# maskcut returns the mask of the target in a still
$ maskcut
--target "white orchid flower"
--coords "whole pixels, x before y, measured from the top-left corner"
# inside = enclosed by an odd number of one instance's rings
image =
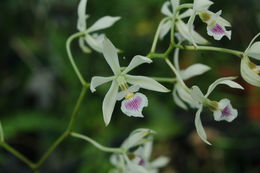
[[[85,33],[84,37],[80,37],[79,39],[79,43],[80,47],[84,52],[89,53],[91,52],[91,49],[88,47],[89,46],[94,50],[98,52],[102,53],[102,45],[104,38],[104,34],[99,34],[101,35],[96,34],[92,34],[93,32],[107,28],[108,28],[115,24],[114,23],[118,21],[121,17],[104,16],[97,21],[91,26],[88,29],[87,26],[86,21],[89,16],[87,15],[86,14],[86,10],[87,0],[82,0],[79,2],[78,9],[78,16],[77,29],[81,32],[85,32]],[[85,44],[88,44],[88,46],[87,45]]]
[[[174,64],[176,69],[179,73],[181,77],[183,80],[187,80],[195,76],[201,75],[211,69],[210,68],[210,67],[206,65],[202,64],[194,64],[183,70],[180,70],[179,63],[179,48],[176,48],[174,54]],[[198,102],[192,98],[189,92],[185,90],[185,89],[177,79],[177,81],[173,90],[173,98],[176,104],[180,107],[186,110],[188,109],[184,102],[182,101],[184,101],[189,104],[192,108],[198,108],[199,106],[199,102]]]
[[[110,159],[111,163],[115,166],[116,166],[116,169],[113,169],[113,172],[124,173],[157,173],[159,169],[159,168],[164,167],[169,161],[170,160],[166,157],[162,156],[150,162],[150,158],[152,151],[153,139],[151,135],[155,133],[151,130],[147,129],[138,129],[131,133],[130,135],[123,143],[120,148],[124,148],[127,154],[113,154]],[[132,150],[136,147],[137,147],[133,152]]]
[[[232,107],[229,100],[227,99],[223,99],[218,102],[209,100],[208,97],[210,95],[217,85],[223,84],[227,85],[232,88],[241,89],[243,89],[243,87],[237,83],[233,81],[236,77],[225,77],[217,80],[210,85],[208,89],[206,94],[204,96],[203,94],[199,88],[200,87],[194,86],[191,89],[191,95],[193,99],[200,103],[200,106],[195,116],[195,126],[198,134],[201,139],[206,143],[210,145],[212,145],[207,141],[207,137],[201,121],[200,115],[203,109],[203,106],[205,106],[212,110],[214,115],[214,118],[216,121],[225,120],[229,122],[233,121],[237,116],[237,110]]]
[[[114,108],[116,101],[125,98],[121,105],[122,112],[129,116],[139,117],[143,117],[142,112],[143,107],[148,106],[148,101],[145,95],[139,93],[133,94],[141,88],[161,92],[169,92],[169,90],[159,83],[153,79],[148,77],[142,76],[137,76],[126,74],[136,67],[144,63],[151,63],[152,60],[143,56],[139,55],[135,56],[131,61],[129,65],[122,71],[119,63],[118,57],[117,50],[113,44],[109,40],[105,38],[103,45],[103,54],[107,62],[112,70],[114,75],[110,77],[102,77],[96,76],[91,79],[91,84],[90,88],[93,93],[96,87],[108,82],[112,81],[112,84],[103,101],[102,109],[103,111],[103,117],[106,125],[108,125],[111,119]],[[122,90],[121,92],[117,92],[120,87]],[[128,87],[128,83],[132,85],[131,87]]]
[[[193,7],[193,13],[189,19],[188,23],[188,27],[190,35],[190,36],[193,40],[192,42],[195,47],[196,45],[196,43],[192,35],[193,25],[196,15],[200,14],[199,15],[202,21],[206,23],[207,25],[207,31],[208,35],[213,36],[215,40],[220,40],[223,36],[227,36],[230,40],[231,38],[231,31],[227,31],[225,27],[226,26],[230,27],[231,25],[229,22],[221,17],[220,18],[221,12],[221,11],[214,13],[208,10],[208,9],[213,3],[212,1],[206,0],[194,0]]]
[[[161,12],[168,17],[168,20],[167,20],[161,25],[159,37],[161,39],[163,39],[165,36],[170,30],[173,24],[173,19],[175,11],[177,10],[180,4],[179,0],[172,0],[169,2],[170,1],[166,1],[163,5],[161,9]],[[175,21],[176,19],[175,23],[177,30],[184,38],[190,42],[192,42],[190,35],[188,31],[188,25],[181,20],[192,15],[192,11],[190,8],[182,13],[177,15]],[[209,42],[205,39],[198,33],[193,29],[192,28],[191,34],[197,44],[206,44]],[[170,8],[171,6],[171,10]]]
[[[257,34],[252,40],[245,52],[244,51],[243,57],[241,61],[241,66],[240,71],[241,69],[241,75],[244,79],[244,80],[253,85],[256,86],[260,87],[260,66],[258,65],[257,65],[251,61],[250,61],[249,57],[251,57],[257,60],[260,60],[260,43],[259,41],[254,43],[255,40],[260,34]]]

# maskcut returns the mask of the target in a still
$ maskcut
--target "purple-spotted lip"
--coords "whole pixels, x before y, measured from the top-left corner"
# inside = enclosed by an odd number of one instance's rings
[[[135,111],[139,110],[140,106],[141,106],[142,98],[141,97],[137,95],[138,96],[128,99],[130,100],[125,103],[125,108],[129,110],[134,110]]]
[[[141,159],[138,164],[138,165],[143,166],[145,165],[145,161],[142,157]]]
[[[226,117],[231,115],[231,110],[229,106],[228,106],[224,107],[224,108],[221,112],[222,114],[221,115],[222,117]]]
[[[215,34],[222,34],[220,35],[226,34],[226,32],[224,28],[220,25],[219,24],[215,24],[211,29],[211,31]]]

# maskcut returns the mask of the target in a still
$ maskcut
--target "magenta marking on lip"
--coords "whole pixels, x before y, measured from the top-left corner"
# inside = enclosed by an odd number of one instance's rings
[[[218,24],[216,24],[211,30],[213,33],[218,34],[225,34],[225,29],[224,31],[223,27]]]
[[[129,100],[129,102],[127,102],[125,106],[127,108],[125,109],[132,110],[138,110],[142,101],[142,98],[139,96],[138,96],[134,98]]]
[[[222,115],[223,117],[227,117],[227,116],[231,115],[231,111],[229,107],[227,105],[222,111]]]

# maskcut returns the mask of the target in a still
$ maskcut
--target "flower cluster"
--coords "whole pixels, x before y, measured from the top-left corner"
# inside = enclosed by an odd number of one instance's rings
[[[133,131],[127,139],[122,143],[121,148],[123,148],[125,152],[124,154],[113,154],[110,159],[111,163],[117,168],[111,170],[109,173],[157,173],[159,169],[159,168],[163,167],[168,164],[169,160],[169,158],[162,156],[152,161],[150,161],[151,154],[152,152],[153,138],[154,131],[153,131],[149,129],[138,129],[134,131]]]

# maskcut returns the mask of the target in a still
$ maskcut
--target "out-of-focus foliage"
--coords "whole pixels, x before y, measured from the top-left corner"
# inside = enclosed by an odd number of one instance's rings
[[[62,0],[0,0],[0,34],[1,38],[0,47],[1,56],[0,61],[0,77],[1,81],[0,90],[0,117],[5,135],[5,140],[35,162],[63,131],[66,127],[80,91],[80,84],[74,73],[66,55],[65,42],[69,35],[76,32],[77,12],[78,1]],[[157,131],[154,152],[154,158],[158,155],[168,155],[171,159],[171,163],[163,170],[170,173],[181,172],[212,172],[219,173],[260,172],[260,89],[246,84],[239,76],[239,82],[246,88],[245,92],[229,90],[225,87],[219,87],[211,97],[219,100],[224,97],[231,98],[233,105],[239,112],[238,118],[231,124],[224,122],[220,123],[213,121],[212,112],[206,112],[201,115],[208,135],[214,146],[208,147],[202,142],[194,131],[194,111],[186,112],[176,107],[170,94],[165,94],[143,91],[149,98],[149,107],[144,110],[145,118],[129,118],[122,113],[118,102],[109,127],[105,127],[102,117],[101,103],[108,86],[101,87],[95,94],[88,92],[80,109],[74,130],[86,134],[101,143],[108,146],[119,146],[132,130],[141,127],[149,128]],[[163,0],[89,0],[87,9],[87,13],[92,15],[87,24],[91,25],[97,19],[104,15],[121,16],[121,20],[112,27],[104,31],[117,47],[124,51],[120,57],[121,64],[126,65],[130,62],[130,58],[137,54],[146,55],[149,51],[156,28],[162,16],[160,10]],[[47,160],[41,168],[42,172],[82,173],[101,172],[107,172],[111,167],[109,160],[109,155],[98,150],[88,143],[70,137],[63,142]],[[233,34],[231,41],[224,39],[218,43],[211,39],[212,44],[233,49],[244,50],[254,35],[260,31],[260,2],[256,0],[217,0],[212,11],[222,9],[224,17],[231,21]],[[204,75],[190,80],[187,84],[191,86],[196,83],[204,90],[220,76],[239,75],[239,62],[234,56],[212,52],[202,52],[186,51],[181,53],[181,67],[186,67],[194,62],[202,62],[212,67],[211,71]],[[89,80],[94,75],[108,76],[111,72],[102,55],[97,53],[87,54],[82,53],[76,41],[73,45],[73,54],[85,78]],[[30,172],[29,168],[4,150],[0,148],[0,172],[7,173],[17,172],[22,173]],[[162,60],[155,60],[152,65],[144,65],[133,71],[138,74],[167,77],[170,72]],[[158,51],[164,51],[168,46],[170,40],[159,42]],[[206,37],[204,25],[196,21],[196,29]],[[171,84],[166,86],[172,88]]]

